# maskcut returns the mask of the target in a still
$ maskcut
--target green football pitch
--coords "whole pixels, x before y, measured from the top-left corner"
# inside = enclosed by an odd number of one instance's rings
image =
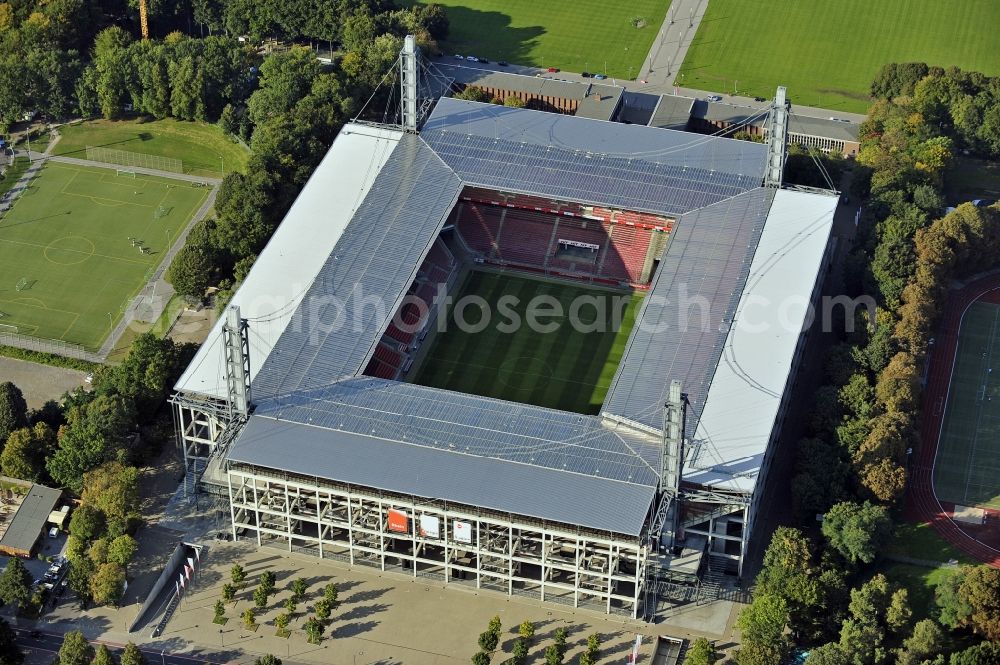
[[[122,315],[125,306],[143,287],[175,239],[208,195],[208,190],[183,181],[138,175],[118,175],[115,169],[80,167],[50,161],[0,221],[0,331],[61,340],[96,350]],[[131,239],[139,241],[148,251],[143,254]]]
[[[869,83],[884,63],[918,61],[945,67],[952,65],[990,75],[1000,74],[1000,53],[996,36],[1000,31],[1000,5],[994,0],[778,0],[709,0],[706,13],[675,82],[685,87],[731,93],[735,86],[741,95],[773,97],[777,85],[785,85],[794,104],[864,113],[867,108]]]
[[[467,295],[484,299],[492,313],[488,324],[479,332],[461,330],[449,311],[447,330],[436,334],[413,382],[423,385],[587,414],[598,413],[621,357],[643,296],[639,293],[625,293],[483,271],[469,272],[455,300],[458,305]],[[554,325],[552,331],[538,330],[529,325],[526,313],[532,300],[542,296],[561,307],[564,316],[536,319],[541,323]],[[481,321],[479,307],[468,306],[461,317],[474,326]],[[536,300],[538,311],[549,305]],[[506,325],[512,321],[520,321],[520,325]],[[571,325],[574,317],[580,325]]]
[[[980,301],[972,304],[963,316],[956,355],[934,469],[934,487],[939,499],[961,505],[1000,508],[1000,305]]]
[[[448,56],[456,53],[540,67],[554,67],[573,72],[589,71],[615,77],[637,77],[663,22],[670,3],[666,0],[632,0],[628,2],[608,2],[594,0],[433,0],[445,8],[450,24],[448,37],[442,45]],[[404,5],[415,4],[414,0],[405,0]]]

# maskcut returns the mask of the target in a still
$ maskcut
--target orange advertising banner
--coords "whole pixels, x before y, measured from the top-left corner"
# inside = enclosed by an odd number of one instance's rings
[[[409,530],[408,517],[405,512],[395,509],[388,509],[388,519],[387,528],[389,532],[408,533]]]

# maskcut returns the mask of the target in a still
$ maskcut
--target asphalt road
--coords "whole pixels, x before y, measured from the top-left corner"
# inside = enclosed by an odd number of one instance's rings
[[[228,659],[220,655],[204,652],[194,655],[188,655],[162,652],[158,650],[139,647],[149,665],[191,665],[195,663],[209,665],[227,663]],[[16,635],[18,645],[26,651],[39,652],[46,654],[57,654],[63,640],[63,634],[27,629],[13,628]],[[124,646],[110,642],[90,640],[92,644],[105,644],[116,656],[120,656]]]

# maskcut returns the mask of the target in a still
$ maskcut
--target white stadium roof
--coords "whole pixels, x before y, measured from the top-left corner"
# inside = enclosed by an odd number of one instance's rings
[[[398,131],[353,124],[344,128],[284,218],[230,303],[240,307],[242,316],[251,322],[249,336],[252,377],[269,355],[295,312],[300,301],[325,263],[403,134]],[[175,390],[219,398],[226,398],[226,382],[221,345],[223,320],[219,319],[186,371],[175,384]]]
[[[833,195],[785,190],[778,190],[775,195],[750,268],[750,272],[699,420],[684,475],[685,480],[702,485],[737,491],[752,491],[774,431],[779,428],[778,413],[782,397],[794,377],[792,365],[823,263],[838,197]]]

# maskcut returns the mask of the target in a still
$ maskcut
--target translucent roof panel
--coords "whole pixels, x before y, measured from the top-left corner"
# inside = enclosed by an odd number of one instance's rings
[[[255,263],[230,303],[240,307],[242,316],[255,322],[250,329],[249,341],[252,378],[256,374],[284,331],[307,288],[326,261],[383,167],[390,158],[403,134],[399,131],[353,124],[349,124],[342,129],[331,148],[312,175]],[[224,399],[227,393],[221,338],[223,319],[220,318],[175,386],[177,390]]]
[[[460,179],[415,135],[403,135],[317,275],[306,287],[296,311],[252,383],[254,401],[278,394],[324,386],[361,372],[387,324],[413,280],[420,263],[437,236],[462,187]],[[250,330],[267,324],[267,317],[249,318]],[[304,235],[297,242],[308,245],[313,239]],[[352,166],[358,169],[366,167],[362,161]]]
[[[736,311],[695,432],[685,470],[685,479],[706,486],[748,492],[753,489],[774,433],[782,399],[789,387],[801,333],[809,318],[808,307],[820,278],[838,199],[836,195],[782,190],[776,193]]]
[[[766,147],[755,143],[668,130],[443,98],[425,125],[420,136],[469,184],[504,190],[674,216],[700,208],[760,186],[766,157]]]
[[[229,461],[246,464],[429,499],[448,501],[570,525],[635,536],[642,534],[653,501],[655,487],[560,472],[531,465],[380,439],[344,431],[334,431],[266,416],[253,415],[229,451]]]
[[[338,431],[343,431],[445,451],[542,467],[561,472],[651,486],[657,483],[660,447],[654,440],[640,437],[631,432],[619,433],[594,417],[443,390],[367,377],[357,377],[325,388],[288,395],[259,403],[255,413]]]
[[[663,409],[670,381],[680,379],[691,403],[688,420],[689,435],[700,414],[740,296],[743,290],[754,254],[775,190],[760,188],[685,215],[678,220],[642,308],[604,403],[602,412],[662,431]]]

